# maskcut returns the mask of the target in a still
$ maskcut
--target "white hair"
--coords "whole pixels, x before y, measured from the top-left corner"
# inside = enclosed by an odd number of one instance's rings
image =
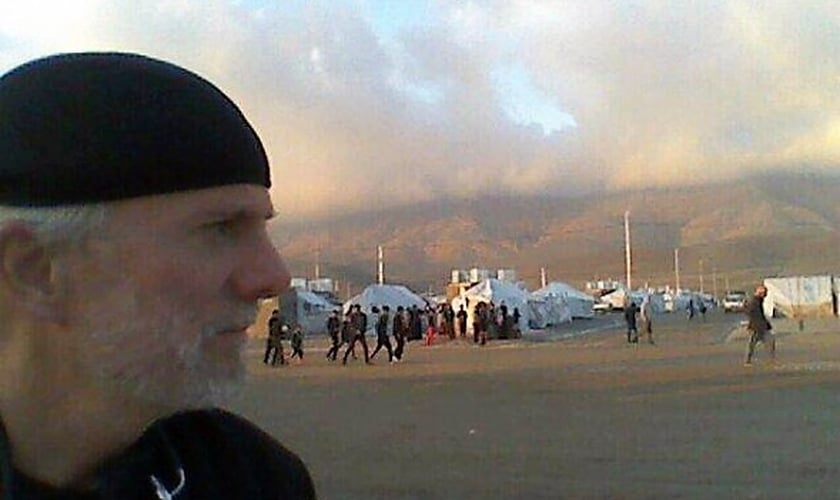
[[[21,222],[30,226],[38,239],[48,246],[56,246],[64,244],[74,245],[82,242],[92,231],[101,227],[106,219],[106,204],[96,204],[74,205],[51,207],[20,207],[0,206],[0,229],[12,222]]]

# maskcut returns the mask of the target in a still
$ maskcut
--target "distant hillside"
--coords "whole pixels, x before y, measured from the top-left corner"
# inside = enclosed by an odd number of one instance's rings
[[[513,268],[531,288],[539,286],[539,268],[545,267],[550,279],[560,279],[579,286],[589,279],[624,276],[624,244],[623,213],[630,210],[634,282],[661,285],[674,283],[674,248],[680,248],[681,285],[698,289],[702,270],[705,290],[716,288],[745,288],[762,276],[799,273],[840,273],[840,202],[840,178],[812,175],[791,175],[756,178],[742,183],[664,190],[651,190],[578,198],[492,198],[470,201],[459,200],[414,205],[380,211],[376,210],[318,221],[272,224],[273,238],[296,276],[312,276],[317,259],[322,275],[333,277],[358,289],[376,278],[376,245],[382,245],[386,255],[386,274],[388,281],[408,284],[416,289],[441,291],[452,268]]]

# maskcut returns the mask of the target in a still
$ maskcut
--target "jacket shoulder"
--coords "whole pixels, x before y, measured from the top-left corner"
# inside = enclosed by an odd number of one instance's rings
[[[264,498],[315,499],[315,494],[311,477],[303,461],[274,438],[245,418],[220,409],[214,409],[182,413],[171,418],[166,425],[166,432],[181,457],[186,470],[204,477],[205,483],[217,485],[216,491],[227,491],[227,498]]]

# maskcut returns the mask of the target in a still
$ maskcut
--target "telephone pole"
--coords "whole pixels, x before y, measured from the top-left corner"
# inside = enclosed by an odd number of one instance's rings
[[[631,257],[630,234],[629,211],[625,211],[624,218],[625,240],[625,249],[626,271],[626,284],[628,290],[632,290],[631,275]]]
[[[680,288],[680,281],[679,258],[679,248],[674,248],[674,252],[675,280],[676,292],[678,295]]]
[[[377,274],[378,279],[377,281],[379,285],[384,285],[384,259],[383,250],[382,246],[377,246],[378,273]]]
[[[701,294],[705,293],[704,292],[704,278],[703,259],[699,259],[699,289]]]

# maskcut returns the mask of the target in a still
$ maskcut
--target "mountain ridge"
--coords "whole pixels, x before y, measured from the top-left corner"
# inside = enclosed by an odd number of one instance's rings
[[[442,290],[451,270],[475,267],[515,269],[519,277],[532,289],[539,286],[540,268],[546,268],[550,278],[581,286],[587,280],[624,277],[624,211],[630,211],[634,285],[648,283],[653,286],[674,285],[674,249],[679,247],[681,285],[699,289],[701,277],[707,290],[749,286],[761,278],[770,275],[840,272],[840,264],[832,256],[840,242],[840,177],[809,174],[765,174],[738,182],[666,189],[654,189],[578,197],[506,197],[430,202],[306,221],[279,221],[269,226],[272,238],[295,276],[312,277],[317,260],[322,274],[359,289],[376,278],[376,245],[384,247],[387,281],[404,283],[418,290]]]

